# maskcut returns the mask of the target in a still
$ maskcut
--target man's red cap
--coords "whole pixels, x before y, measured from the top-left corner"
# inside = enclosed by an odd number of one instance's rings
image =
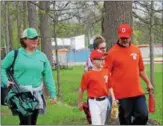
[[[103,58],[104,57],[104,53],[102,52],[96,51],[98,50],[93,50],[90,55],[90,58],[91,60],[96,59]]]
[[[129,24],[121,24],[120,26],[119,24],[118,31],[118,36],[119,40],[121,38],[130,38],[132,33],[132,29]]]

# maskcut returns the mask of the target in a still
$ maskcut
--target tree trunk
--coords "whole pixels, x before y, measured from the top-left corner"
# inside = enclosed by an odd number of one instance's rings
[[[51,64],[52,67],[52,51],[51,38],[50,29],[48,21],[48,15],[46,14],[46,10],[49,9],[50,5],[50,2],[46,1],[41,1],[40,0],[39,5],[42,9],[44,9],[44,11],[42,10],[39,10],[40,26],[41,43],[41,49],[47,56]],[[48,92],[46,87],[44,87],[44,93],[47,97],[48,93]]]
[[[9,37],[9,42],[10,46],[9,50],[12,50],[14,48],[13,39],[13,31],[12,28],[13,30],[12,24],[11,20],[12,22],[12,20],[10,15],[8,15],[8,23]],[[8,6],[8,13],[9,11],[9,4]]]
[[[5,10],[6,14],[5,18],[6,24],[6,55],[9,51],[10,46],[9,43],[9,36],[8,23],[9,25],[8,16],[9,18],[8,9],[8,2],[6,2],[5,5]]]
[[[23,11],[24,9],[23,16],[23,30],[26,29],[28,25],[27,20],[27,8],[28,10],[27,5],[27,1],[23,1]]]
[[[104,14],[102,22],[102,34],[106,40],[108,48],[109,48],[113,47],[111,46],[116,43],[118,38],[117,33],[118,26],[122,23],[127,23],[131,25],[132,27],[132,21],[133,23],[132,16],[132,1],[105,1],[104,4]]]
[[[29,27],[32,27],[36,29],[38,28],[37,23],[36,9],[36,6],[33,4],[29,2],[28,3],[28,15]],[[32,2],[34,2],[33,0]]]
[[[4,17],[3,20],[0,20],[1,27],[1,31],[5,31],[5,14],[6,16],[5,11],[5,7],[4,9],[5,5],[5,2],[1,2],[0,5],[0,11],[1,17]],[[6,34],[5,36],[6,33],[4,32],[0,32],[1,34],[1,47],[5,48],[3,47],[5,47],[5,41],[6,37],[5,39]],[[5,51],[6,50],[4,50],[4,51]]]
[[[89,46],[89,24],[87,22],[84,26],[84,30],[85,38],[85,47],[88,48]]]
[[[20,12],[20,5],[19,4],[21,3],[17,2],[16,1],[17,13],[17,23],[18,37],[18,42],[21,37],[21,25]]]
[[[162,40],[161,38],[162,44],[162,49],[163,47],[163,10],[162,12],[162,28],[161,26],[162,32]],[[162,11],[163,9],[163,0],[162,2]],[[163,48],[162,50],[162,55],[163,53]],[[162,71],[163,69],[163,64],[162,66]],[[162,57],[163,59],[163,56]]]
[[[56,58],[56,62],[57,76],[57,85],[58,87],[57,92],[58,94],[57,95],[59,100],[61,100],[61,89],[60,74],[60,68],[58,56],[58,51],[57,38],[56,40],[57,36],[56,30],[57,20],[56,14],[54,11],[54,17],[53,21],[54,27],[53,25],[54,30],[54,34],[55,48],[56,49],[55,52]],[[55,1],[53,1],[53,8],[55,11]]]
[[[41,8],[44,9],[45,11],[40,10],[40,27],[41,43],[41,48],[44,53],[46,53],[46,54],[48,57],[51,64],[52,66],[52,49],[51,38],[50,25],[49,27],[50,23],[48,23],[48,19],[49,19],[47,14],[46,13],[47,11],[46,10],[49,9],[50,5],[50,2],[48,1],[40,1],[39,3]]]
[[[151,2],[151,6],[150,11],[151,9],[150,14],[150,24],[149,28],[150,34],[150,79],[152,84],[154,85],[154,53],[153,55],[154,51],[154,35],[153,31],[154,17],[154,11],[153,10],[154,6],[154,2],[152,0]]]

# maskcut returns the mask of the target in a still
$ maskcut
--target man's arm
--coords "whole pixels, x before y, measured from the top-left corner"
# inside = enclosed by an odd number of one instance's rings
[[[148,90],[153,90],[154,88],[149,79],[145,71],[143,70],[141,71],[140,72],[140,76],[145,82],[147,86]]]
[[[154,89],[153,86],[150,81],[145,71],[145,69],[142,55],[140,49],[139,51],[139,68],[140,74],[139,72],[140,77],[144,80],[147,86],[148,91],[150,91]]]

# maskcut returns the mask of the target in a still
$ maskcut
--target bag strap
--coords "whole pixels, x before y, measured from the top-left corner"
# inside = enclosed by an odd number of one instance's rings
[[[10,67],[9,68],[13,74],[14,71],[14,67],[16,59],[18,55],[18,50],[14,50],[14,59]]]
[[[8,79],[9,77],[11,82],[12,80],[14,82],[17,89],[19,88],[18,85],[15,80],[13,76],[14,72],[14,67],[16,59],[18,55],[18,50],[14,50],[14,59],[11,65],[7,70]]]

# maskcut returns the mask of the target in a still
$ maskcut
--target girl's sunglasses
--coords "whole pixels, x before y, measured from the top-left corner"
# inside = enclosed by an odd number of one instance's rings
[[[105,47],[102,47],[98,49],[103,50],[107,48]]]

